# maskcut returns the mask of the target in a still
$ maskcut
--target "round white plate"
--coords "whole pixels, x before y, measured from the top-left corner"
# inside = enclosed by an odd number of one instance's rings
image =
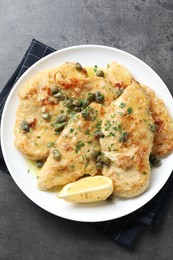
[[[109,47],[93,45],[85,45],[83,46],[79,46],[71,47],[55,52],[40,60],[25,72],[15,85],[12,90],[8,98],[2,115],[1,134],[2,149],[5,161],[12,177],[21,190],[36,204],[47,211],[61,217],[77,221],[92,222],[104,221],[118,218],[128,214],[136,210],[145,204],[153,198],[163,186],[169,177],[173,168],[173,154],[162,160],[162,165],[158,168],[152,169],[150,184],[146,192],[138,197],[131,199],[119,199],[113,203],[105,202],[86,204],[74,204],[66,202],[57,198],[55,192],[47,192],[39,191],[36,186],[36,177],[31,172],[33,170],[30,166],[27,161],[13,145],[14,139],[14,134],[13,132],[15,120],[15,114],[19,101],[17,95],[18,91],[29,78],[39,71],[57,66],[67,61],[79,62],[84,66],[92,66],[97,65],[100,67],[106,67],[108,63],[114,60],[127,67],[138,81],[149,86],[156,92],[158,96],[162,98],[166,105],[173,119],[173,107],[172,96],[164,83],[158,75],[146,64],[137,58],[123,51]],[[28,173],[28,169],[30,169],[30,173]]]

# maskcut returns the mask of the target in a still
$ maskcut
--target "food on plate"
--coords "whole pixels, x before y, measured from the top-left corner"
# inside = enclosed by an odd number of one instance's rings
[[[18,95],[20,99],[20,102],[16,113],[15,134],[15,146],[28,158],[34,160],[43,160],[47,158],[50,152],[52,146],[49,144],[55,144],[59,132],[66,126],[68,121],[74,113],[79,112],[93,102],[95,102],[106,105],[116,98],[116,93],[111,84],[101,77],[86,78],[87,73],[85,69],[79,71],[76,67],[76,63],[65,63],[65,64],[56,69],[46,71],[38,74],[21,88]],[[63,113],[66,115],[66,119],[62,122],[57,121],[57,117]],[[57,74],[60,79],[57,79]]]
[[[154,91],[150,88],[140,83],[141,86],[150,98],[150,110],[152,114],[152,116],[154,120],[153,130],[155,130],[155,132],[152,150],[152,155],[155,157],[162,157],[168,155],[173,149],[173,121],[168,112],[163,101],[159,98],[157,96]],[[133,77],[129,70],[123,66],[113,61],[114,62],[111,62],[107,68],[106,72],[106,76],[107,80],[119,88],[119,93],[121,94],[124,89],[129,85],[133,78]]]
[[[164,103],[161,99],[156,96],[155,92],[148,87],[147,87],[143,85],[142,86],[147,94],[150,98],[151,101],[150,106],[150,111],[151,111],[155,126],[154,125],[155,131],[154,140],[152,150],[152,154],[156,156],[162,157],[168,155],[173,149],[173,120],[172,120]]]
[[[128,69],[120,64],[116,63],[118,62],[112,61],[107,67],[105,75],[106,75],[106,79],[112,84],[116,85],[117,84],[122,84],[123,88],[124,87],[128,86],[131,82],[133,78],[133,77]]]
[[[131,198],[140,195],[147,189],[150,179],[150,163],[159,164],[159,158],[168,154],[173,151],[173,122],[162,100],[157,97],[153,90],[136,81],[128,69],[116,62],[112,62],[105,68],[100,68],[96,65],[92,67],[84,67],[79,63],[67,62],[58,67],[39,73],[27,82],[19,91],[19,104],[16,114],[16,121],[14,129],[15,137],[15,145],[24,156],[36,162],[36,166],[40,169],[37,183],[40,190],[49,190],[57,186],[65,185],[59,196],[69,201],[84,202],[98,201],[98,197],[103,199],[107,196],[102,186],[103,180],[108,184],[111,195],[110,182],[113,186],[112,193],[119,197]],[[104,193],[104,197],[98,196],[95,186],[98,180],[99,191]],[[93,189],[84,190],[82,185],[90,183]],[[88,190],[91,197],[84,200],[85,196],[88,196]],[[71,193],[68,187],[72,188]],[[79,188],[79,193],[75,191]]]
[[[99,154],[100,150],[99,138],[100,130],[100,122],[104,116],[104,109],[101,105],[96,103],[93,103],[81,112],[75,115],[69,122],[66,128],[62,132],[58,138],[54,148],[51,150],[50,154],[42,168],[40,172],[40,176],[38,180],[38,185],[39,189],[44,190],[49,189],[58,185],[64,185],[70,182],[74,182],[80,177],[86,174],[93,176],[100,173],[100,169],[95,162],[94,157],[94,152]],[[56,156],[57,151],[60,156]]]
[[[34,78],[28,81],[20,90],[18,94],[20,101],[16,114],[16,121],[14,130],[15,134],[15,146],[28,158],[34,160],[39,160],[46,159],[48,156],[51,148],[49,145],[50,143],[55,144],[57,137],[55,134],[55,128],[53,124],[56,122],[57,115],[61,113],[62,109],[66,113],[67,108],[57,102],[57,98],[54,97],[53,91],[56,92],[56,87],[54,83],[54,74],[53,69],[52,71],[48,71],[37,74]]]
[[[124,91],[122,95],[117,100],[113,101],[107,109],[102,124],[101,129],[104,135],[104,137],[100,139],[102,153],[112,161],[109,167],[103,167],[102,174],[112,179],[114,184],[114,191],[115,195],[123,197],[133,197],[142,193],[147,187],[149,182],[150,172],[149,156],[152,148],[154,135],[152,128],[154,122],[150,113],[150,100],[139,84],[134,80]]]
[[[113,190],[113,184],[111,179],[104,176],[95,176],[93,177],[88,177],[82,178],[78,180],[75,182],[70,183],[64,186],[58,195],[58,198],[63,199],[69,202],[74,202],[83,203],[94,202],[102,200],[105,200],[112,194]]]

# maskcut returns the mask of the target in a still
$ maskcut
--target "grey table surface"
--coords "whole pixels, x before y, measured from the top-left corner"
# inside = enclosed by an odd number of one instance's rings
[[[115,47],[131,53],[144,61],[158,73],[173,95],[173,0],[136,0],[132,1],[110,0],[72,0],[54,0],[50,1],[46,0],[29,1],[21,0],[0,0],[0,84],[1,90],[20,61],[32,39],[35,38],[50,46],[58,49],[69,46],[83,44],[100,44]],[[118,245],[94,228],[91,224],[74,222],[51,215],[34,204],[19,189],[10,176],[0,171],[0,259],[117,259],[173,259],[173,199],[167,210],[162,223],[158,229],[144,229],[137,238],[132,248],[128,250]]]

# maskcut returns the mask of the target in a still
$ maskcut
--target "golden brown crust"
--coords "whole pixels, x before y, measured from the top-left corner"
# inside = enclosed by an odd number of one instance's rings
[[[128,69],[119,64],[112,62],[105,71],[105,77],[96,77],[95,72],[89,78],[86,69],[77,70],[75,63],[68,62],[57,68],[39,73],[22,87],[19,92],[20,103],[16,113],[15,134],[15,145],[21,151],[24,156],[33,160],[47,160],[41,171],[41,176],[38,181],[38,187],[44,190],[49,189],[57,185],[63,185],[77,179],[85,174],[95,175],[102,172],[97,170],[95,161],[91,158],[90,151],[94,149],[102,150],[103,155],[111,159],[111,163],[110,167],[104,165],[103,174],[111,178],[114,184],[114,192],[117,196],[124,197],[133,197],[143,193],[148,186],[150,174],[149,156],[151,152],[157,156],[164,156],[173,151],[173,122],[162,100],[157,97],[151,89],[135,81]],[[59,101],[52,95],[51,90],[54,86],[58,87],[66,99],[86,100],[89,92],[96,93],[100,92],[104,97],[104,102],[103,106],[94,102],[90,105],[92,110],[97,110],[97,121],[84,120],[80,112],[74,116],[74,121],[70,120],[69,110],[65,105],[64,101]],[[57,117],[61,112],[68,114],[67,122],[67,126],[60,135],[55,135],[55,124]],[[100,143],[94,136],[95,127],[98,122],[105,137],[100,139]],[[54,148],[57,148],[62,153],[62,160],[57,161],[53,159],[52,154]],[[21,122],[28,121],[30,128],[30,132],[24,132],[21,128]],[[42,119],[43,113],[49,113],[51,118],[47,121]],[[80,151],[76,153],[75,148],[78,144],[78,141],[82,143]],[[53,148],[47,146],[50,142],[56,144]],[[71,135],[74,130],[75,136]],[[104,118],[105,108],[106,110],[106,115]]]
[[[106,156],[112,160],[112,163],[110,167],[104,167],[103,171],[103,175],[112,178],[114,185],[114,193],[121,197],[133,197],[142,193],[147,187],[149,182],[150,174],[149,156],[150,154],[153,142],[153,133],[149,127],[154,123],[149,110],[150,104],[150,100],[137,82],[134,82],[127,87],[121,96],[110,104],[106,111],[102,126],[102,130],[105,136],[104,138],[100,139],[102,150]]]
[[[93,134],[96,128],[97,122],[99,122],[101,118],[104,114],[104,111],[100,104],[93,103],[90,106],[96,116],[94,121],[89,120],[85,120],[80,113],[74,117],[74,118],[63,131],[57,140],[55,148],[57,148],[61,154],[61,161],[56,161],[53,157],[53,149],[51,152],[42,169],[41,168],[40,177],[38,180],[38,188],[42,190],[46,190],[58,185],[63,185],[76,180],[85,174],[94,175],[98,173],[95,162],[91,156],[92,149],[100,150],[100,146],[99,141]],[[73,131],[72,133],[71,128]]]
[[[55,134],[53,123],[56,121],[56,117],[63,111],[65,112],[68,110],[63,101],[57,102],[57,99],[51,95],[51,88],[54,86],[58,86],[63,92],[66,97],[81,100],[86,98],[89,92],[95,93],[99,91],[104,95],[104,104],[108,105],[116,96],[114,89],[104,78],[97,77],[87,78],[87,74],[85,70],[80,71],[76,70],[74,63],[66,63],[61,66],[44,72],[38,73],[34,78],[30,80],[20,89],[19,94],[20,102],[16,114],[16,121],[14,130],[15,134],[15,146],[28,158],[34,160],[39,160],[46,159],[50,152],[50,148],[46,146],[50,142],[55,143],[57,138]],[[35,120],[35,126],[30,128],[31,131],[26,133],[21,130],[21,123],[25,121],[29,122]],[[46,121],[42,119],[43,112],[50,113],[50,120]]]
[[[153,155],[162,157],[167,155],[173,151],[173,121],[169,114],[167,109],[164,103],[161,99],[156,96],[155,92],[148,87],[147,87],[143,85],[142,86],[151,99],[151,103],[150,108],[155,125],[156,125],[154,137],[154,141],[152,151]]]

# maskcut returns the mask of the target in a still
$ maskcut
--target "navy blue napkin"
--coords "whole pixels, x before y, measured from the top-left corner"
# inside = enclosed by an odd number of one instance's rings
[[[149,202],[144,206],[136,211],[124,217],[114,220],[102,222],[94,223],[92,224],[97,228],[103,233],[109,236],[113,240],[122,245],[128,247],[132,246],[134,241],[142,227],[158,227],[162,220],[165,212],[168,206],[170,200],[173,194],[173,174],[171,174],[170,178],[159,193]],[[54,49],[34,39],[33,39],[30,45],[21,62],[5,86],[0,94],[0,119],[2,114],[3,108],[8,95],[14,84],[26,70],[36,62],[47,55],[55,51]],[[9,173],[5,163],[3,157],[1,149],[0,150],[0,169],[7,173]]]

